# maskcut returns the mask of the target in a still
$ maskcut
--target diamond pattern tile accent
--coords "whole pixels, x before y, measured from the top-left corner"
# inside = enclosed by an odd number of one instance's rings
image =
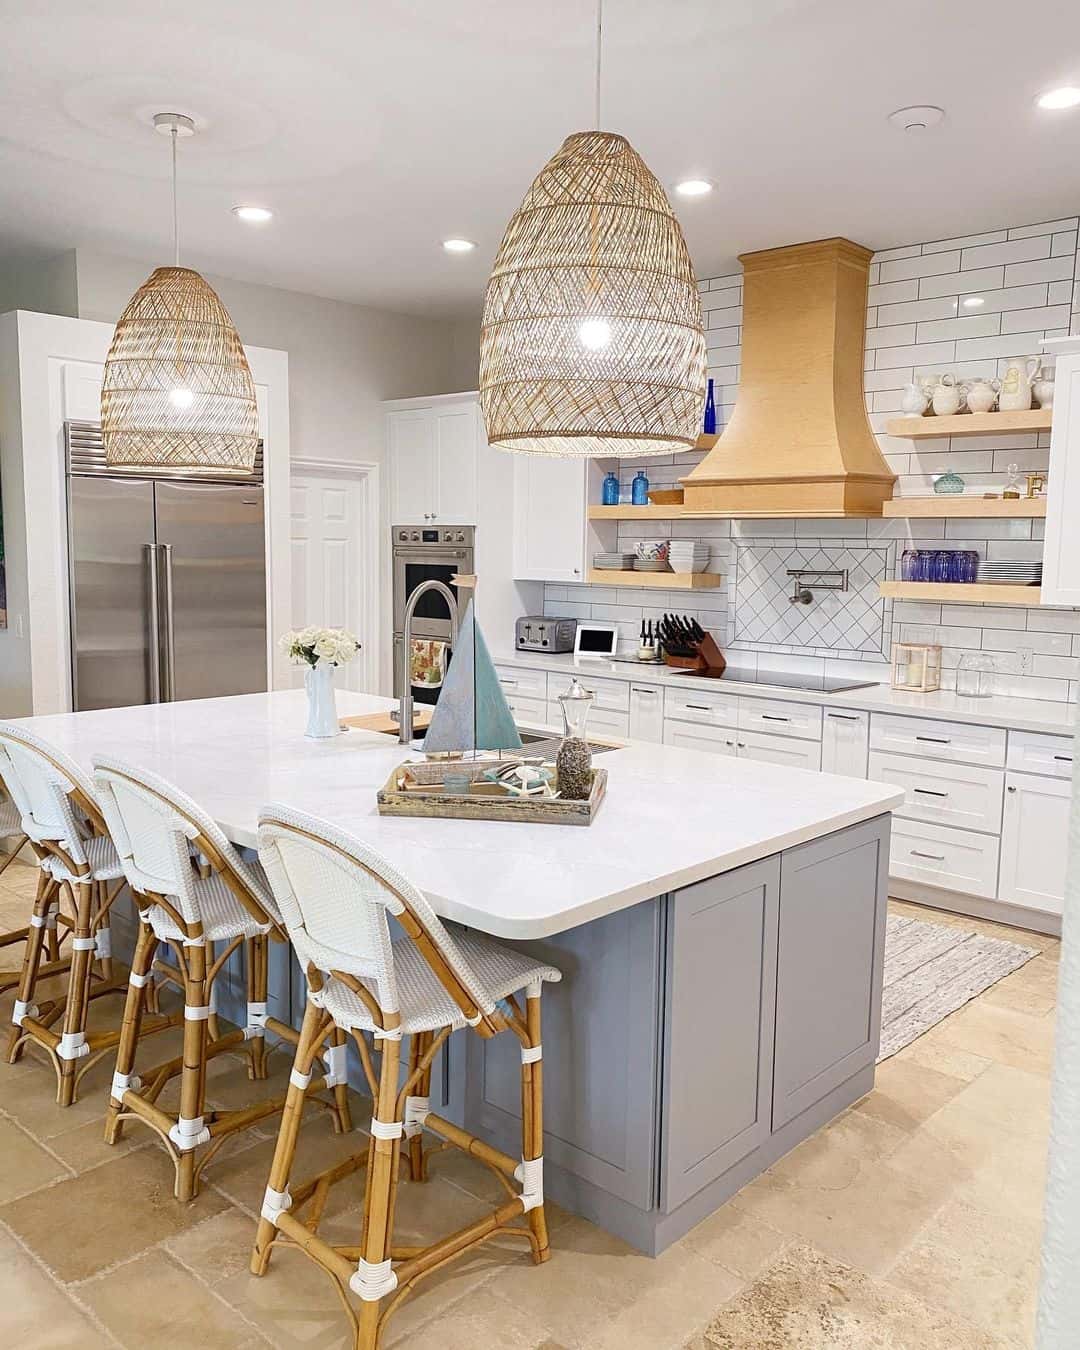
[[[834,650],[887,657],[883,602],[878,592],[879,583],[887,578],[888,548],[804,548],[793,545],[735,548],[734,640],[741,643],[781,644],[797,648],[826,648]],[[848,591],[816,591],[812,606],[790,604],[794,581],[785,574],[789,568],[848,570]]]

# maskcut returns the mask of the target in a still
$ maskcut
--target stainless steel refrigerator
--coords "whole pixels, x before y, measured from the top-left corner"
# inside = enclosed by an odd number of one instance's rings
[[[218,482],[173,476],[145,477],[107,470],[99,426],[73,422],[66,424],[68,532],[73,701],[76,711],[263,691],[267,688],[265,547],[261,452],[250,479]]]

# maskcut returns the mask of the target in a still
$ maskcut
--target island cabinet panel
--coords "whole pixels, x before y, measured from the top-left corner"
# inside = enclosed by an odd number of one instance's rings
[[[775,1010],[777,924],[779,900],[780,861],[774,857],[685,888],[669,897],[667,911],[667,974],[665,995],[661,1189],[660,1208],[667,1214],[759,1147],[771,1133],[772,1040]]]
[[[781,857],[775,1039],[773,1071],[772,1129],[779,1129],[877,1058],[879,1039],[889,846],[887,822],[868,822],[786,851]]]
[[[656,898],[544,940],[519,944],[529,953],[553,964],[563,973],[561,984],[545,984],[542,1003],[544,1058],[544,1157],[551,1165],[645,1211],[653,1206],[655,1190],[658,1048],[658,1010],[660,998],[661,900]],[[484,1041],[473,1035],[468,1041],[467,1126],[512,1155],[520,1154],[520,1044],[511,1034]]]

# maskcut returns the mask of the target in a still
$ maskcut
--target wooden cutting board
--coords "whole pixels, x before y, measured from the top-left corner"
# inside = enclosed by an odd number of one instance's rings
[[[398,725],[387,712],[340,718],[341,725],[348,728],[363,729],[380,733],[398,735]],[[423,731],[429,726],[434,709],[429,705],[414,705],[413,718],[415,732]]]

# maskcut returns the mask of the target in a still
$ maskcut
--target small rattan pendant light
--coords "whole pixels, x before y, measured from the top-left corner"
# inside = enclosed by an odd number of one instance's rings
[[[566,456],[638,456],[666,454],[693,446],[700,430],[705,388],[705,342],[696,279],[682,232],[660,183],[624,137],[600,131],[602,0],[598,0],[596,36],[596,130],[571,134],[534,181],[504,234],[487,287],[481,336],[480,397],[489,443],[514,452]]]
[[[108,466],[135,472],[170,470],[213,476],[251,473],[258,443],[258,420],[253,379],[239,336],[219,296],[197,272],[180,266],[176,182],[176,137],[194,134],[193,120],[178,113],[156,114],[154,128],[171,137],[175,266],[157,268],[129,301],[119,319],[106,362],[101,401],[101,422]]]

